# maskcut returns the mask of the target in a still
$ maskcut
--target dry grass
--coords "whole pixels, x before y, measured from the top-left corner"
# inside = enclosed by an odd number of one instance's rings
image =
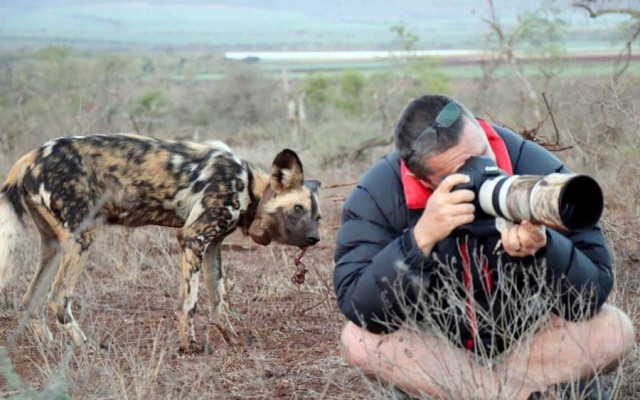
[[[236,347],[229,346],[208,322],[204,286],[196,319],[197,336],[207,343],[207,354],[190,356],[179,355],[173,319],[178,292],[178,251],[173,232],[162,228],[144,228],[127,235],[123,228],[105,228],[94,243],[91,259],[75,292],[75,316],[91,340],[108,345],[108,352],[93,352],[68,346],[52,317],[49,322],[62,345],[46,352],[22,326],[21,298],[35,269],[38,242],[32,229],[20,249],[18,275],[4,291],[0,316],[0,345],[7,346],[9,358],[0,356],[0,362],[11,361],[12,365],[0,364],[0,396],[22,398],[62,398],[66,392],[74,398],[106,399],[217,398],[351,399],[356,398],[389,398],[389,392],[382,385],[368,380],[342,362],[337,344],[344,319],[338,312],[332,287],[333,251],[342,203],[350,186],[322,191],[323,241],[304,258],[310,270],[303,286],[292,284],[294,249],[279,246],[257,247],[237,233],[226,242],[241,245],[223,251],[234,324],[242,344]],[[639,122],[637,89],[612,87],[600,81],[588,85],[561,81],[552,93],[563,141],[574,148],[559,155],[573,168],[594,175],[605,188],[607,210],[602,224],[614,252],[617,283],[609,301],[629,314],[637,327],[640,320],[640,278],[637,269],[640,258],[640,209]],[[266,166],[278,149],[288,146],[299,149],[307,175],[329,184],[353,182],[386,149],[376,149],[363,161],[321,169],[323,153],[317,154],[310,144],[323,140],[321,136],[297,143],[283,134],[272,140],[247,129],[235,137],[239,153]],[[492,93],[474,93],[475,82],[459,82],[458,97],[478,111],[489,109],[515,129],[536,125],[518,120],[518,94],[505,95],[509,83],[497,83]],[[619,399],[640,398],[640,355],[636,349],[615,380]],[[43,119],[34,123],[17,144],[19,151],[39,144],[42,136],[58,136],[60,132],[42,132],[56,121]],[[0,153],[0,170],[6,171],[18,154]],[[550,123],[544,123],[541,133],[551,138]],[[170,132],[160,131],[158,136],[171,136]],[[309,127],[309,135],[314,135],[314,127]]]
[[[248,239],[234,234],[226,242],[241,245],[222,253],[227,272],[234,327],[238,332],[241,343],[238,347],[229,346],[208,322],[206,306],[196,316],[198,338],[207,342],[207,355],[186,356],[178,353],[172,313],[177,303],[178,269],[177,247],[170,231],[152,228],[141,230],[127,237],[121,228],[104,229],[93,249],[91,259],[75,294],[76,313],[79,322],[91,340],[107,346],[107,350],[98,352],[63,345],[46,352],[25,329],[18,329],[22,316],[20,301],[35,261],[27,248],[38,244],[30,242],[21,257],[26,271],[6,290],[7,300],[0,324],[3,343],[15,344],[8,349],[16,371],[30,387],[45,389],[60,381],[62,390],[77,398],[124,398],[128,399],[177,398],[359,398],[363,389],[357,373],[349,369],[341,359],[336,344],[342,321],[337,310],[330,280],[332,252],[331,246],[324,244],[309,252],[304,260],[310,269],[305,285],[297,286],[290,282],[294,271],[293,258],[298,251],[280,246],[263,248],[252,245]],[[59,342],[65,344],[66,339],[51,317],[49,321]],[[335,214],[324,216],[329,224],[334,224],[337,218]],[[127,262],[123,270],[119,271],[119,262],[127,256]],[[127,247],[136,250],[125,256],[123,249]],[[5,385],[4,395],[16,392]]]

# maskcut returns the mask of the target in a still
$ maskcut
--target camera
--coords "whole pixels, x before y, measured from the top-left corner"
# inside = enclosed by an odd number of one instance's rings
[[[513,222],[528,220],[564,232],[590,228],[596,224],[600,218],[603,210],[603,193],[597,182],[590,175],[554,173],[547,175],[518,175],[508,176],[490,157],[472,157],[456,172],[470,176],[469,183],[456,186],[454,190],[465,189],[472,190],[476,195],[474,202],[476,209],[476,220],[479,226],[487,225],[487,220],[495,224],[494,217],[500,217]],[[458,228],[459,233],[474,232],[474,223]]]

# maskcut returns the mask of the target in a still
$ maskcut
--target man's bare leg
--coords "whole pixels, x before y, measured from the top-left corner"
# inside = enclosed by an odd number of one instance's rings
[[[513,393],[521,392],[520,388],[512,388],[502,387],[497,376],[489,369],[477,363],[466,350],[458,348],[446,339],[424,334],[404,328],[387,335],[377,335],[362,329],[350,322],[344,329],[342,335],[342,343],[345,357],[350,364],[360,368],[366,373],[391,383],[414,395],[428,395],[440,399],[474,399],[527,398],[529,393],[535,390],[535,387],[521,388],[528,394],[514,398]]]
[[[613,370],[632,349],[635,343],[635,331],[629,318],[620,310],[612,306],[605,304],[595,316],[583,322],[568,322],[554,315],[549,325],[538,332],[529,340],[524,340],[515,348],[509,352],[505,361],[499,368],[498,373],[511,380],[523,382],[543,389],[558,383],[576,381]]]
[[[468,352],[457,347],[445,339],[420,333],[403,328],[393,333],[385,335],[372,334],[350,323],[343,329],[342,340],[345,357],[349,363],[362,369],[367,373],[392,383],[412,394],[426,394],[438,398],[485,399],[527,399],[532,392],[545,389],[554,384],[582,378],[614,365],[630,351],[635,341],[634,330],[627,316],[618,309],[605,305],[599,313],[590,320],[579,323],[553,321],[552,325],[536,333],[508,354],[505,362],[492,370],[485,366],[478,364]]]

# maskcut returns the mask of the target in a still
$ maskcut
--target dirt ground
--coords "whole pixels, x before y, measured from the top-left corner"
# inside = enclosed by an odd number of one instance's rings
[[[46,351],[25,328],[21,299],[34,272],[39,246],[35,231],[29,227],[19,252],[19,264],[13,281],[0,293],[0,352],[5,346],[9,357],[0,354],[0,396],[26,398],[123,399],[361,399],[387,399],[391,396],[382,386],[365,378],[341,359],[338,344],[340,332],[346,321],[337,308],[332,279],[335,236],[340,220],[343,201],[360,174],[382,154],[382,150],[355,165],[347,163],[323,169],[317,159],[304,171],[322,171],[320,178],[325,188],[321,191],[322,239],[303,259],[309,270],[304,285],[291,283],[298,249],[276,245],[262,248],[237,232],[227,239],[222,256],[225,265],[233,325],[237,333],[237,345],[229,345],[209,322],[205,288],[201,284],[196,321],[197,336],[206,349],[204,354],[180,355],[173,318],[178,296],[179,260],[175,231],[153,227],[134,230],[129,233],[123,228],[109,227],[102,230],[93,246],[90,260],[75,291],[74,314],[91,342],[104,346],[105,350],[81,349],[68,345],[53,316],[49,316],[49,325],[61,345]],[[640,320],[638,264],[637,213],[633,205],[637,195],[632,184],[618,190],[619,182],[633,182],[632,178],[599,179],[615,197],[609,198],[607,219],[603,227],[615,253],[616,288],[608,300],[627,311],[637,327]],[[620,379],[618,399],[640,399],[640,353],[636,347]],[[632,174],[638,168],[621,160],[610,168]],[[243,150],[248,159],[259,159],[264,150],[258,146]],[[315,155],[307,148],[302,157],[305,161]],[[347,184],[333,189],[332,184]]]
[[[174,230],[152,227],[128,231],[120,227],[105,227],[98,236],[88,265],[75,292],[74,314],[93,343],[104,346],[101,350],[75,348],[57,327],[53,316],[49,316],[49,324],[60,345],[46,351],[25,328],[21,298],[33,273],[38,251],[38,241],[34,230],[29,226],[19,255],[23,265],[0,299],[0,346],[6,346],[10,358],[0,356],[0,396],[26,398],[123,399],[376,399],[391,398],[388,389],[363,377],[361,373],[347,366],[340,356],[338,344],[340,332],[346,320],[338,311],[332,281],[334,244],[343,202],[358,175],[351,172],[345,176],[328,179],[329,183],[348,183],[344,186],[324,190],[321,195],[322,223],[322,242],[307,252],[303,260],[309,271],[303,286],[292,283],[298,249],[277,245],[261,247],[237,231],[225,241],[223,255],[237,344],[230,346],[209,322],[205,288],[201,284],[196,321],[197,338],[206,346],[204,354],[188,355],[180,354],[173,319],[178,294],[179,256]],[[623,385],[617,399],[635,399],[636,385]],[[637,376],[637,349],[631,359],[631,368],[614,379]],[[627,274],[618,277],[618,282],[636,282],[634,271],[626,270]],[[630,298],[630,288],[619,291],[623,298]],[[630,313],[636,322],[639,314]]]
[[[30,242],[21,249],[25,266],[5,292],[0,320],[0,339],[7,348],[20,382],[3,382],[1,395],[22,393],[28,387],[53,394],[68,393],[74,398],[244,398],[322,398],[339,399],[373,397],[379,390],[346,365],[339,355],[338,338],[345,319],[338,311],[332,286],[333,250],[343,197],[351,187],[327,192],[322,205],[323,218],[322,241],[305,255],[303,261],[308,269],[305,283],[299,286],[291,282],[295,269],[293,260],[300,250],[278,245],[261,248],[236,231],[224,242],[223,259],[226,268],[233,326],[237,332],[237,345],[229,345],[209,322],[205,288],[201,284],[196,321],[197,337],[205,346],[205,354],[185,355],[179,353],[173,317],[178,291],[178,250],[172,230],[157,228],[142,228],[127,235],[125,228],[109,227],[102,230],[74,296],[74,313],[90,340],[106,348],[99,351],[75,348],[68,344],[46,351],[24,327],[21,299],[32,273],[38,246],[34,230],[29,229]],[[62,344],[65,338],[50,315],[49,326]]]

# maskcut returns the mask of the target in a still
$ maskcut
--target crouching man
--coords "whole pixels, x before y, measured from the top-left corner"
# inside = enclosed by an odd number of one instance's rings
[[[336,245],[334,283],[341,312],[350,320],[342,332],[342,346],[347,362],[413,396],[425,395],[440,399],[532,399],[566,386],[568,382],[582,382],[616,367],[634,345],[636,333],[628,317],[620,310],[605,303],[613,284],[610,254],[599,226],[564,233],[526,220],[506,227],[500,232],[473,228],[477,221],[473,190],[454,190],[469,181],[468,175],[456,173],[471,157],[489,157],[507,174],[545,175],[556,172],[569,172],[562,162],[539,145],[476,118],[456,100],[442,95],[427,95],[414,100],[403,110],[395,129],[395,150],[370,168],[346,202]],[[571,387],[605,398],[606,391],[594,384]]]

